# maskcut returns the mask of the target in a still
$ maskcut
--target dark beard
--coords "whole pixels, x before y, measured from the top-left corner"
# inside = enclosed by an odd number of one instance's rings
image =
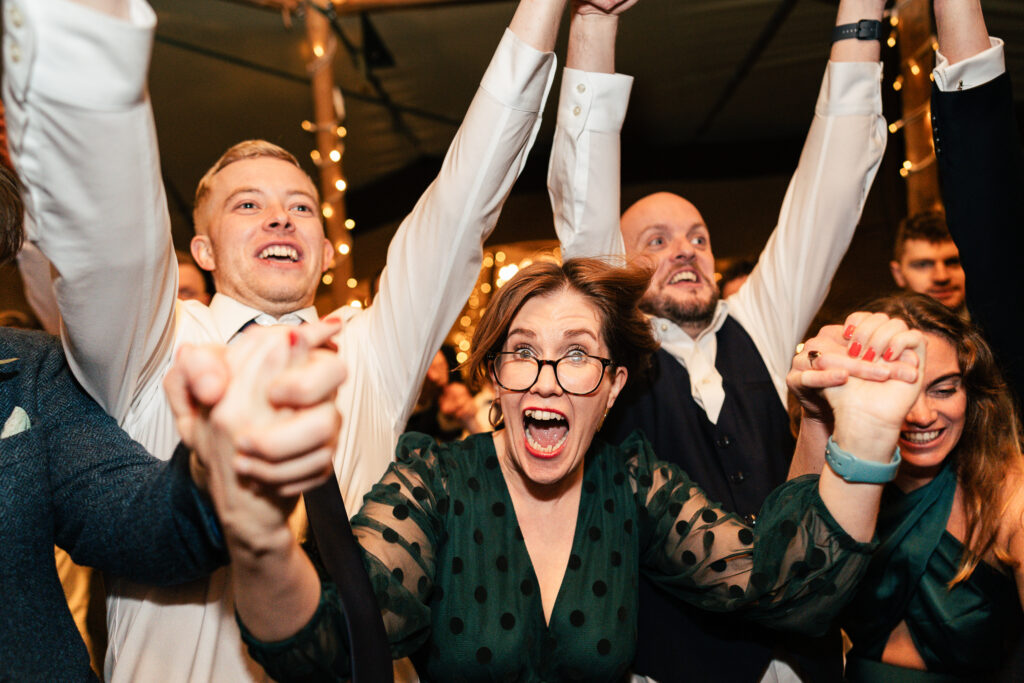
[[[669,320],[683,328],[694,327],[698,326],[702,329],[708,327],[713,320],[720,294],[717,288],[712,291],[712,295],[708,303],[704,304],[691,303],[687,304],[680,303],[667,297],[661,297],[655,301],[645,297],[642,301],[640,307],[646,313]]]

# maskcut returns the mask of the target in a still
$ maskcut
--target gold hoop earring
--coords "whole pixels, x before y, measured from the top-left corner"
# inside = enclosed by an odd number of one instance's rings
[[[496,397],[491,403],[488,413],[488,420],[492,428],[496,430],[504,426],[503,423],[503,416],[501,406],[499,401]]]

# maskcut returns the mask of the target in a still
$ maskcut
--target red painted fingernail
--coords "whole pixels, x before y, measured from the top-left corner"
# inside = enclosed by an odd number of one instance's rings
[[[876,356],[875,352],[872,348],[868,348],[868,349],[863,356],[861,360],[867,361],[871,361]]]
[[[333,325],[342,323],[341,319],[335,316],[323,318],[323,322]]]
[[[293,347],[297,345],[299,340],[299,337],[296,331],[292,330],[289,330],[288,335],[289,341],[289,345]]]
[[[850,347],[848,353],[849,357],[857,357],[862,349],[862,345],[858,342],[855,341]]]
[[[892,349],[888,348],[884,353],[882,357],[883,359],[887,361],[891,361],[894,353]]]
[[[855,325],[848,325],[843,332],[843,337],[848,340],[852,338],[855,330]]]

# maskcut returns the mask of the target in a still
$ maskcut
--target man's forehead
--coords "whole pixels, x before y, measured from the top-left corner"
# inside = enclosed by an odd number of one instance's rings
[[[681,197],[666,193],[658,193],[644,198],[629,208],[622,216],[621,228],[624,235],[635,237],[647,229],[658,228],[669,230],[690,230],[696,227],[706,228],[704,220],[696,206]]]
[[[958,255],[958,250],[955,244],[952,240],[944,240],[936,242],[923,239],[909,239],[904,242],[904,258],[909,259],[930,257],[937,258],[946,258]]]
[[[311,181],[304,171],[287,161],[271,157],[259,157],[240,160],[226,166],[213,176],[211,184],[213,192],[227,195],[246,190],[280,193],[304,193],[315,197],[316,190]]]

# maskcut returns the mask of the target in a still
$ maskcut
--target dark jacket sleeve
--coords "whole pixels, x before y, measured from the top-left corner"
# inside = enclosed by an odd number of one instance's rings
[[[178,583],[198,578],[227,561],[215,516],[190,479],[187,450],[181,448],[169,462],[162,462],[148,454],[142,446],[132,440],[84,391],[73,378],[56,341],[40,347],[38,362],[33,365],[34,411],[40,423],[33,425],[43,436],[54,509],[55,540],[77,563],[91,566],[140,582],[158,584]]]
[[[958,247],[966,278],[967,305],[973,319],[981,328],[1000,361],[1007,380],[1019,398],[1024,391],[1024,350],[1017,334],[1017,308],[1024,292],[1024,280],[1020,273],[1020,255],[1024,249],[1024,203],[1020,200],[1024,189],[1024,168],[1009,76],[1005,73],[990,82],[968,90],[944,92],[933,86],[932,99],[933,131],[941,186],[949,228]]]

